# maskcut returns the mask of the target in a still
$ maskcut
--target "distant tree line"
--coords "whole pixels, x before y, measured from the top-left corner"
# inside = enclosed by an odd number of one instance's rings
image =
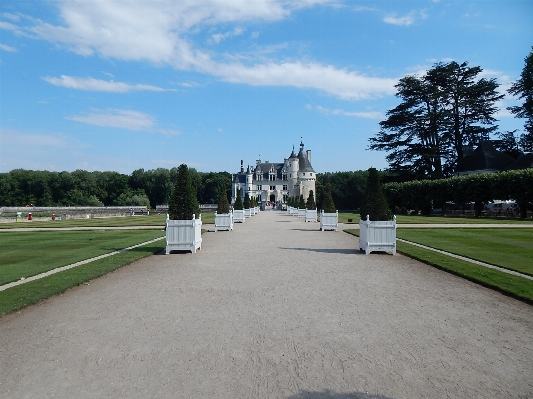
[[[131,205],[148,206],[153,208],[157,205],[167,204],[171,194],[173,185],[177,177],[177,168],[168,169],[160,168],[152,170],[137,169],[129,175],[111,171],[99,171],[90,172],[82,170],[57,172],[17,169],[6,173],[0,173],[0,206],[24,206],[28,204],[36,206],[112,206]],[[221,190],[229,190],[232,175],[225,172],[214,172],[202,173],[190,167],[189,172],[200,203],[217,203],[220,196]]]

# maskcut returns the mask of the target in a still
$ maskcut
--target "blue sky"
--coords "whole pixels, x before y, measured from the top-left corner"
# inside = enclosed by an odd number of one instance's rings
[[[453,60],[484,68],[483,77],[496,78],[503,92],[518,77],[533,43],[533,1],[465,1],[217,0],[152,1],[92,0],[45,1],[3,0],[0,6],[0,173],[17,168],[58,171],[89,170],[111,170],[128,174],[137,169],[171,168],[184,163],[201,171],[238,171],[241,158],[245,164],[255,164],[255,159],[280,163],[303,138],[306,149],[312,149],[312,165],[318,173],[387,167],[385,152],[367,151],[368,139],[376,134],[387,111],[398,105],[394,85],[406,74],[422,74],[436,62]],[[513,118],[504,108],[517,102],[509,96],[499,104],[498,123],[501,131],[522,129],[523,120]]]

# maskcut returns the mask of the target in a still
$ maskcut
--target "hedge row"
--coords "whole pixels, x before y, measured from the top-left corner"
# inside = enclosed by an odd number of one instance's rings
[[[525,218],[527,214],[527,209],[533,202],[533,169],[516,170],[496,173],[473,174],[436,180],[418,180],[401,183],[384,183],[383,188],[391,207],[409,207],[419,210],[431,206],[445,210],[445,206],[448,201],[461,205],[473,202],[475,206],[476,216],[480,216],[484,204],[494,200],[515,200],[520,208],[520,217]]]

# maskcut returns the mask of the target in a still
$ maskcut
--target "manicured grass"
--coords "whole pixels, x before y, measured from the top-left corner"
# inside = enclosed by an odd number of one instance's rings
[[[152,215],[148,216],[132,216],[87,219],[72,219],[63,221],[59,220],[53,221],[49,220],[45,221],[30,221],[0,223],[0,229],[25,228],[48,228],[91,227],[120,227],[143,226],[152,226],[155,228],[164,228],[165,225],[166,215]],[[204,213],[202,216],[202,222],[205,224],[214,224],[214,213]]]
[[[440,216],[419,216],[396,215],[398,225],[399,224],[533,224],[533,219],[500,218],[494,217],[482,217],[478,218],[467,216],[448,216],[444,217]],[[353,213],[339,213],[339,223],[359,223],[360,215]],[[348,222],[348,219],[352,219],[352,222]]]
[[[451,273],[518,299],[528,303],[533,304],[533,281],[522,277],[516,276],[474,264],[405,243],[397,241],[397,248],[398,252],[432,266]],[[359,230],[353,229],[349,229],[344,231],[355,236],[359,235]],[[428,229],[419,229],[419,238],[427,234]],[[501,247],[501,253],[508,254],[511,252]],[[418,242],[419,240],[412,237],[412,241]],[[497,231],[506,230],[504,229],[498,229]]]
[[[509,229],[502,228],[488,229],[463,228],[459,229],[404,229],[398,228],[397,237],[466,257],[533,276],[533,228]]]
[[[0,285],[19,280],[56,268],[135,245],[155,238],[164,236],[164,230],[97,230],[95,231],[53,231],[31,232],[4,232],[0,234],[2,242],[2,249],[0,253]]]
[[[32,281],[0,292],[0,315],[16,311],[39,301],[64,292],[70,288],[84,283],[95,278],[102,276],[119,268],[142,258],[158,253],[164,249],[165,241],[162,240],[115,255],[67,270],[35,281]]]

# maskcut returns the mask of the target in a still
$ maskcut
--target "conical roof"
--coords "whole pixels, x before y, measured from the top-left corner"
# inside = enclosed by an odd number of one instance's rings
[[[458,163],[456,169],[456,173],[464,173],[483,170],[492,171],[501,171],[513,163],[514,159],[510,156],[495,149],[490,141],[483,141],[472,153],[462,158]]]

